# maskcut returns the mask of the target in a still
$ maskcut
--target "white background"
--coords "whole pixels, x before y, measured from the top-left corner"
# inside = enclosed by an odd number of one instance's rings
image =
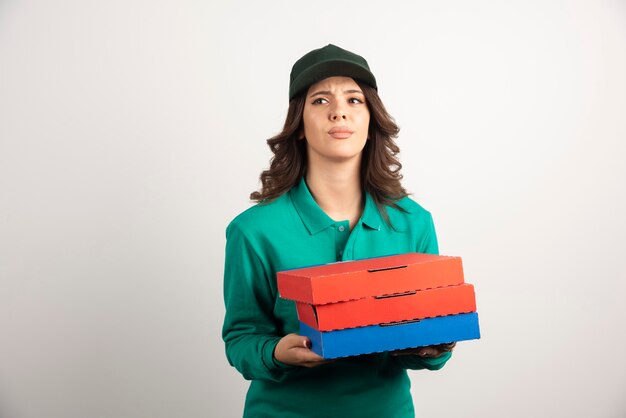
[[[305,2],[117,1],[1,1],[0,6],[0,416],[8,418],[145,418],[240,417],[247,384],[227,363],[221,339],[224,230],[229,220],[249,206],[248,196],[271,157],[264,140],[280,131],[286,113],[289,70],[294,61],[309,50],[333,43],[365,56],[378,79],[380,95],[402,128],[399,142],[406,188],[434,215],[442,254],[463,256],[467,281],[475,284],[483,339],[459,344],[453,358],[441,372],[411,372],[418,417],[626,417],[626,222],[626,3],[622,1],[313,1]]]

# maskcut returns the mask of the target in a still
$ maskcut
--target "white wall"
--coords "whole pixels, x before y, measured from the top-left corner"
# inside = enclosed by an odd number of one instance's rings
[[[380,94],[402,128],[400,140],[406,187],[434,214],[442,253],[463,256],[467,279],[476,285],[483,339],[459,344],[453,360],[442,371],[411,374],[418,417],[626,417],[626,305],[625,226],[626,198],[626,4],[622,1],[550,1],[344,2],[42,1],[0,1],[0,416],[10,418],[240,417],[247,383],[226,363],[220,331],[224,308],[221,293],[224,229],[230,219],[250,205],[247,199],[270,155],[263,140],[280,130],[286,110],[290,65],[305,52],[331,42],[366,56],[380,82]]]

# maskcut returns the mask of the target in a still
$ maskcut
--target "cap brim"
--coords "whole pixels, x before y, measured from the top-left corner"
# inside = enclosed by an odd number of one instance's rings
[[[331,60],[321,62],[304,70],[291,84],[289,94],[290,100],[299,93],[317,82],[329,77],[340,76],[349,77],[367,84],[376,89],[377,87],[375,78],[372,73],[365,68],[349,61],[339,60]]]

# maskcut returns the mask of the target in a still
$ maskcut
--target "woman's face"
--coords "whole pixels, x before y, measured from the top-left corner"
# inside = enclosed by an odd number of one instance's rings
[[[309,162],[323,160],[341,162],[352,159],[359,158],[367,140],[370,115],[364,96],[359,86],[351,77],[329,77],[311,86],[307,93],[303,116],[303,122],[304,128],[303,137],[306,138]]]

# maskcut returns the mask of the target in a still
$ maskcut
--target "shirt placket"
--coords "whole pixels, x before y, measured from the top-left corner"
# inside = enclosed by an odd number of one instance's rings
[[[345,221],[339,221],[334,224],[335,234],[335,246],[336,260],[341,261],[344,255],[346,243],[350,235],[349,223],[346,219]]]

